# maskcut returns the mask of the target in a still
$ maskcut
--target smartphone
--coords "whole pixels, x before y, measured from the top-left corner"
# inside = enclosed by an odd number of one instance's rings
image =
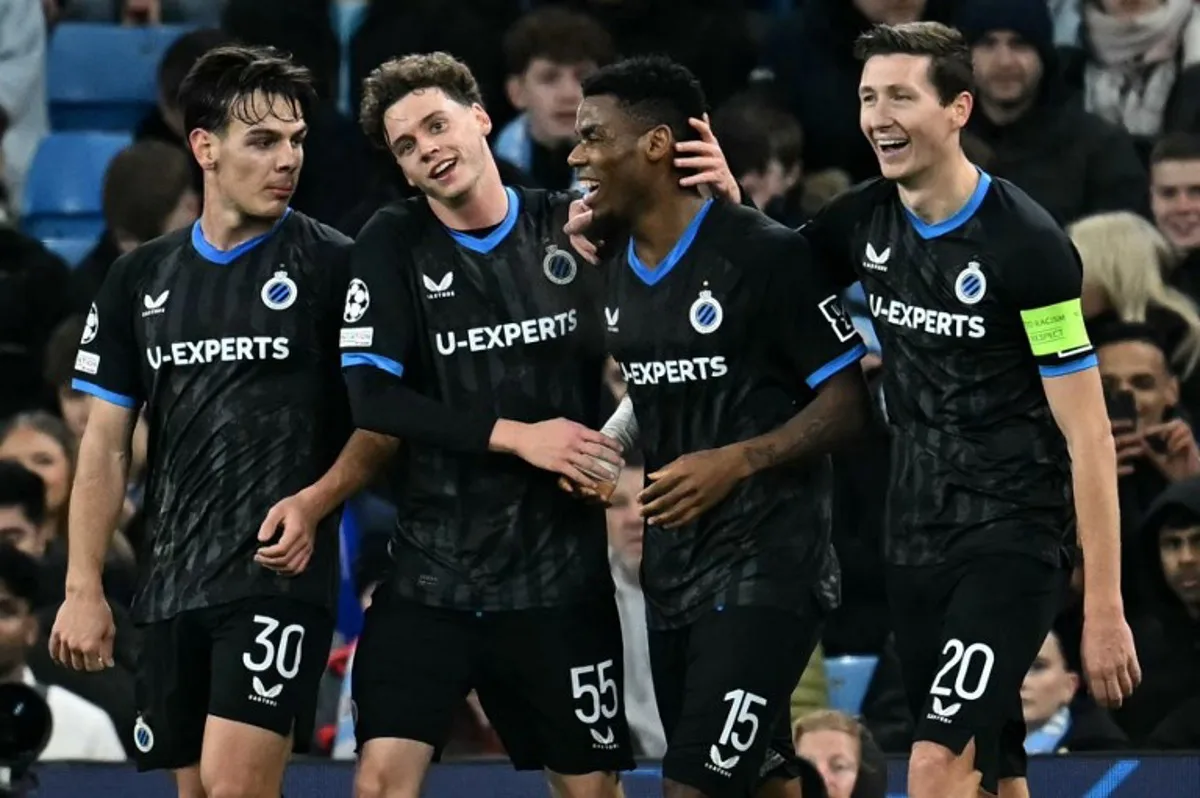
[[[1119,391],[1105,391],[1105,399],[1109,416],[1112,421],[1124,421],[1135,424],[1138,418],[1136,401],[1132,392],[1127,390]]]

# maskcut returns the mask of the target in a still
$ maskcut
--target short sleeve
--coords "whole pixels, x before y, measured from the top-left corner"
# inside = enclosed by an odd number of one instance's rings
[[[850,254],[853,225],[851,202],[856,194],[851,193],[829,203],[810,220],[800,227],[799,231],[807,241],[813,258],[826,272],[828,281],[836,293],[859,280]]]
[[[74,389],[119,406],[132,409],[139,408],[145,399],[141,383],[140,358],[133,327],[134,313],[132,297],[125,278],[132,253],[114,262],[89,309],[74,366],[72,385]]]
[[[339,339],[342,368],[371,367],[401,377],[416,340],[415,302],[405,266],[410,257],[403,243],[402,227],[391,211],[386,209],[377,213],[362,230],[354,244],[349,258],[348,279],[341,315],[342,324]]]
[[[1025,335],[1043,377],[1062,376],[1096,366],[1097,360],[1087,332],[1081,307],[1082,265],[1078,254],[1069,238],[1062,231],[1045,229],[1027,233],[1021,246],[1002,265],[1006,299],[1020,315]]]
[[[790,368],[803,377],[807,385],[814,390],[839,371],[858,363],[867,351],[850,317],[841,304],[839,287],[820,262],[815,262],[804,238],[790,233],[767,253],[773,278],[767,302],[771,309],[771,324],[774,329],[773,337]]]

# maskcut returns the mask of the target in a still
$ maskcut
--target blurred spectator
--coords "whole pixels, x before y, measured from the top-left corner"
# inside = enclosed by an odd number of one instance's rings
[[[87,318],[82,313],[65,318],[54,330],[46,347],[44,373],[46,383],[54,392],[57,398],[57,409],[76,441],[81,440],[86,424],[91,397],[72,388],[75,360]]]
[[[875,22],[892,24],[923,19],[949,21],[954,0],[805,0],[791,16],[773,25],[764,49],[763,62],[788,109],[800,123],[805,133],[803,160],[806,172],[817,172],[832,168],[843,170],[855,183],[878,174],[878,162],[859,125],[858,93],[861,65],[853,56],[853,41]]]
[[[1089,214],[1110,210],[1130,210],[1146,214],[1147,175],[1129,135],[1118,126],[1085,111],[1079,99],[1070,97],[1059,73],[1060,64],[1054,48],[1052,23],[1045,0],[966,0],[957,23],[972,47],[977,85],[977,106],[967,127],[991,152],[990,172],[1014,182],[1064,225]]]
[[[4,208],[0,205],[0,375],[0,420],[23,410],[53,407],[53,400],[42,381],[41,370],[44,348],[54,327],[69,314],[73,301],[69,270],[65,263],[36,240],[25,235],[13,225]]]
[[[115,260],[146,242],[192,224],[200,213],[200,199],[193,187],[191,166],[194,161],[184,150],[160,141],[139,141],[117,154],[110,163],[105,174],[102,205],[106,224],[106,231],[96,246],[72,273],[78,312],[86,312]]]
[[[171,44],[164,53],[158,67],[157,80],[157,101],[155,109],[143,119],[135,133],[136,140],[157,139],[181,148],[188,152],[183,116],[178,104],[178,91],[185,77],[195,63],[209,50],[232,43],[233,39],[228,33],[216,28],[203,28],[183,34]],[[197,191],[201,188],[199,169],[197,165]]]
[[[1153,329],[1169,354],[1170,365],[1181,381],[1181,404],[1193,417],[1200,418],[1200,375],[1196,372],[1200,359],[1200,313],[1191,298],[1166,283],[1178,260],[1171,246],[1149,221],[1132,213],[1116,212],[1087,217],[1070,226],[1068,232],[1081,257],[1083,268],[1082,310],[1091,327],[1114,322],[1145,324]]]
[[[1143,683],[1115,714],[1115,719],[1135,743],[1141,742],[1178,707],[1200,695],[1200,479],[1189,479],[1174,484],[1160,496],[1146,517],[1141,536],[1147,563],[1153,562],[1156,567],[1149,569],[1152,602],[1131,620],[1143,675]]]
[[[119,728],[132,728],[134,721],[134,683],[132,673],[138,638],[125,608],[112,602],[112,609],[117,630],[114,651],[115,667],[92,673],[63,668],[51,660],[48,652],[49,634],[62,599],[65,576],[65,558],[62,546],[52,549],[45,535],[45,488],[41,477],[17,462],[0,459],[0,545],[12,545],[35,560],[39,570],[39,587],[34,609],[37,615],[38,642],[27,651],[26,662],[41,683],[61,686],[102,708]],[[132,754],[132,738],[122,734],[121,739]],[[111,570],[106,570],[106,587],[111,584]]]
[[[49,123],[46,90],[46,23],[40,0],[5,0],[0,6],[0,107],[7,122],[3,140],[4,181],[7,185],[10,207],[20,209],[26,176],[40,142],[49,131]]]
[[[507,95],[512,106],[522,113],[499,131],[493,143],[494,154],[529,176],[526,185],[563,191],[575,185],[575,176],[566,159],[576,141],[575,128],[576,111],[582,99],[582,80],[615,58],[613,43],[607,31],[588,16],[556,7],[549,7],[526,14],[504,36],[504,54],[507,65]]]
[[[857,721],[843,713],[831,710],[821,710],[800,718],[793,726],[793,739],[797,755],[816,767],[822,777],[828,798],[882,798],[886,795],[887,775],[886,761],[866,729]]]
[[[820,207],[818,202],[802,202],[803,189],[793,192],[801,184],[802,166],[803,132],[795,119],[759,93],[745,92],[730,98],[712,114],[712,129],[720,143],[732,173],[757,208],[778,221],[793,227],[800,225]]]
[[[752,72],[758,64],[758,52],[751,30],[750,17],[742,0],[691,0],[683,5],[677,0],[537,0],[536,5],[560,5],[587,13],[601,23],[613,36],[618,53],[623,57],[654,54],[664,54],[689,68],[701,83],[708,101],[715,107],[745,88]],[[883,0],[891,4],[897,0]]]
[[[1191,297],[1195,301],[1200,302],[1200,136],[1182,133],[1172,133],[1160,139],[1150,153],[1151,175],[1150,198],[1154,221],[1159,230],[1171,244],[1181,260],[1171,276],[1171,282]]]
[[[1109,409],[1117,455],[1121,512],[1123,561],[1122,570],[1123,593],[1130,610],[1138,610],[1146,602],[1145,573],[1157,571],[1157,559],[1146,561],[1140,533],[1143,518],[1152,504],[1169,485],[1200,473],[1200,458],[1191,429],[1185,421],[1177,416],[1178,380],[1169,370],[1164,352],[1151,329],[1143,325],[1110,324],[1097,329],[1092,337],[1099,359],[1099,368]]]
[[[51,0],[62,19],[95,22],[117,22],[129,25],[154,25],[162,23],[173,24],[216,25],[224,4],[223,0]]]
[[[1145,143],[1172,125],[1168,123],[1177,89],[1197,91],[1194,74],[1185,82],[1178,81],[1181,75],[1200,60],[1200,19],[1194,0],[1093,0],[1082,4],[1083,36],[1088,56],[1082,76],[1086,109],[1123,128]]]
[[[830,704],[829,689],[822,646],[818,643],[810,657],[810,659],[790,697],[789,704],[789,725],[792,719],[801,717],[815,711],[828,708]]]
[[[45,495],[45,517],[43,523],[43,536],[47,542],[64,541],[66,532],[66,514],[73,472],[76,443],[70,432],[60,420],[44,412],[34,412],[15,416],[0,427],[0,459],[14,460],[38,475],[43,480]]]
[[[1069,663],[1065,649],[1055,631],[1051,631],[1044,641],[1022,684],[1021,701],[1026,728],[1025,751],[1031,755],[1086,751],[1120,750],[1128,747],[1128,739],[1107,713],[1085,696],[1083,701],[1076,701],[1081,682],[1077,666]]]
[[[126,757],[112,721],[102,709],[61,687],[39,685],[27,663],[27,655],[39,642],[39,623],[32,611],[37,601],[39,576],[37,563],[27,555],[9,546],[0,546],[0,682],[22,682],[43,692],[51,711],[53,727],[49,742],[39,759],[43,761],[64,760],[89,761],[123,761]]]
[[[640,581],[644,527],[638,495],[644,487],[644,471],[639,450],[633,450],[625,453],[626,464],[619,477],[617,486],[612,496],[607,518],[610,559],[624,643],[625,710],[637,756],[660,758],[666,751],[666,738],[658,712],[650,666],[645,604]]]
[[[513,116],[508,108],[504,90],[505,68],[498,31],[506,30],[519,11],[515,4],[470,0],[447,2],[443,0],[410,0],[400,3],[389,0],[372,0],[350,47],[350,70],[351,108],[357,110],[361,104],[361,86],[366,76],[379,65],[392,58],[414,53],[442,50],[451,53],[468,65],[479,83],[485,106],[497,128]],[[278,2],[291,6],[293,0],[233,0],[234,3],[266,7]],[[490,7],[508,6],[499,17],[489,17]]]
[[[15,461],[0,460],[0,545],[11,546],[36,559],[41,558],[45,552],[47,541],[44,534],[45,504],[44,484],[39,476]]]

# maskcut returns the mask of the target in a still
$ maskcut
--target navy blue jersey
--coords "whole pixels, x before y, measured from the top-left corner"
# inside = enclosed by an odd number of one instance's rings
[[[217,605],[256,595],[287,595],[333,609],[338,568],[337,515],[323,519],[309,567],[298,576],[283,577],[253,562],[259,527],[273,504],[318,480],[335,460],[349,434],[349,407],[339,371],[338,335],[351,243],[344,235],[290,210],[272,231],[227,252],[216,250],[204,240],[198,224],[141,246],[114,263],[89,313],[75,366],[75,388],[129,408],[143,407],[150,431],[144,511],[148,540],[134,612],[140,622],[167,619],[181,611]]]

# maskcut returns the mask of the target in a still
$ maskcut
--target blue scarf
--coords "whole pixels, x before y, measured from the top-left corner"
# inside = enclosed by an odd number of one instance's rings
[[[1064,706],[1037,729],[1029,732],[1023,744],[1027,755],[1052,754],[1057,753],[1071,726],[1071,717],[1069,707]]]

